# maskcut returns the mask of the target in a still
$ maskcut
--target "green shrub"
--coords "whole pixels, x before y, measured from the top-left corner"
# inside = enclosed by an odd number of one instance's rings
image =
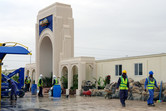
[[[75,74],[73,77],[73,89],[78,89],[78,74]]]
[[[62,76],[60,80],[61,80],[64,90],[65,89],[69,88],[68,87],[68,81],[67,77],[63,76]]]
[[[44,87],[52,87],[52,75],[51,77],[47,77],[43,78],[43,83]]]

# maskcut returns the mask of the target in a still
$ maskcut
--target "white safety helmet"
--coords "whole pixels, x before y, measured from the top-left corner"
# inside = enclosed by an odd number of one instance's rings
[[[53,75],[53,78],[56,78],[56,75]]]
[[[41,77],[44,75],[40,74],[40,78]]]

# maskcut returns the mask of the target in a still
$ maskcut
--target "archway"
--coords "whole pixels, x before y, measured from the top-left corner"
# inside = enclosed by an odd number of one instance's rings
[[[35,79],[35,70],[32,71],[32,77],[31,75],[32,84]]]
[[[30,71],[28,69],[26,72],[26,76],[28,76],[29,78],[30,73],[29,75]]]
[[[86,69],[86,80],[93,81],[93,77],[94,79],[93,74],[93,69],[94,69],[92,65],[91,64],[87,64],[86,67],[87,71]]]
[[[73,90],[78,89],[78,68],[75,64],[72,68],[72,74],[71,72],[72,76],[72,88],[75,89]]]
[[[66,66],[65,65],[62,69],[62,75],[61,80],[62,86],[64,89],[68,89],[68,70]]]
[[[44,37],[41,43],[40,48],[40,58],[39,62],[40,66],[40,72],[39,70],[40,74],[43,74],[43,77],[47,77],[51,78],[53,70],[53,54],[52,43],[49,37],[47,36],[45,37]]]

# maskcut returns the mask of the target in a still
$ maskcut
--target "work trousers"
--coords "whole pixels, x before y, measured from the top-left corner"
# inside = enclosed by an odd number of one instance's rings
[[[148,105],[153,104],[154,93],[154,89],[150,89],[148,90],[149,92],[149,97],[147,101],[147,104],[150,104]]]
[[[28,84],[25,84],[25,92],[29,91],[28,90]]]
[[[43,96],[42,91],[43,88],[41,87],[39,87],[39,91],[38,96],[42,97]]]
[[[30,84],[27,84],[27,91],[30,91]]]
[[[11,89],[13,90],[11,90],[10,100],[13,100],[13,96],[15,96],[15,100],[17,100],[17,94],[16,90]]]
[[[120,90],[119,97],[120,95],[120,101],[123,106],[125,106],[125,100],[127,99],[128,95],[128,90]]]

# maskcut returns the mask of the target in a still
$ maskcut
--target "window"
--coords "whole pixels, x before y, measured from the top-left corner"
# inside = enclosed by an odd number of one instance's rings
[[[115,65],[115,75],[117,76],[121,76],[122,74],[122,65]]]
[[[135,66],[135,75],[143,75],[142,66],[143,66],[142,63],[136,63]]]

